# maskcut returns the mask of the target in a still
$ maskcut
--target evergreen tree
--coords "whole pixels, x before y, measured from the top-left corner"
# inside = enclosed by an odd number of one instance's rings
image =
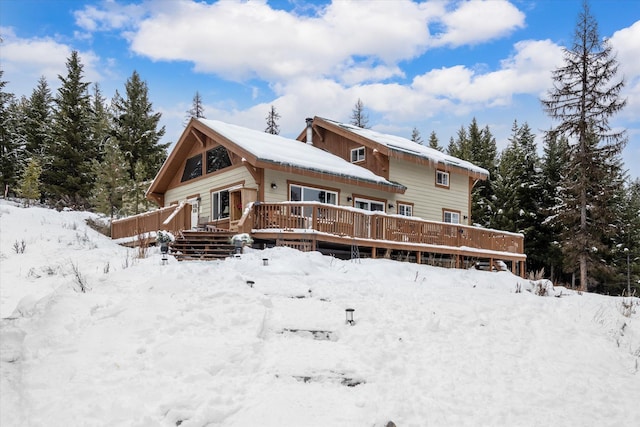
[[[470,146],[470,141],[466,130],[464,126],[461,126],[457,133],[456,139],[451,138],[447,149],[447,153],[452,156],[465,160],[470,160],[472,156]]]
[[[275,107],[272,104],[270,110],[266,118],[267,126],[264,132],[271,134],[278,135],[280,131],[279,126],[276,122],[280,119],[280,115],[276,111]]]
[[[585,1],[576,26],[572,48],[564,50],[564,64],[553,72],[554,87],[542,101],[545,111],[551,117],[559,122],[555,130],[576,141],[571,147],[569,171],[564,181],[562,197],[565,210],[562,217],[568,233],[565,237],[563,250],[569,271],[580,270],[580,290],[586,290],[593,279],[589,272],[602,267],[602,256],[598,252],[602,247],[602,242],[612,230],[608,223],[603,221],[609,217],[607,196],[616,193],[613,186],[621,184],[620,176],[611,176],[610,173],[622,173],[615,164],[626,142],[625,132],[612,131],[608,120],[625,106],[626,101],[619,97],[624,84],[623,80],[615,81],[618,65],[609,43],[600,39],[596,22]]]
[[[509,144],[502,153],[495,179],[495,215],[492,222],[492,227],[523,234],[526,242],[525,251],[529,268],[536,271],[544,267],[542,256],[544,250],[539,232],[540,217],[540,162],[536,151],[535,138],[527,123],[520,126],[514,121]]]
[[[123,196],[133,185],[128,172],[128,164],[125,160],[124,156],[117,145],[113,140],[108,139],[105,143],[101,161],[94,160],[94,167],[97,172],[97,178],[93,196],[93,203],[97,211],[108,215],[112,218],[123,206]]]
[[[27,200],[25,202],[26,206],[30,206],[31,200],[37,200],[41,197],[40,188],[40,177],[42,170],[38,160],[32,158],[28,163],[20,183],[20,196]]]
[[[365,112],[365,108],[363,103],[359,97],[352,111],[351,120],[351,124],[358,127],[363,128],[369,128],[368,122],[369,120],[368,116]]]
[[[435,132],[436,131],[432,131],[430,135],[429,142],[429,147],[437,150],[442,152],[444,151],[443,147],[439,145],[439,141]]]
[[[204,114],[204,109],[202,97],[197,90],[192,100],[192,104],[191,108],[187,112],[187,117],[186,115],[185,125],[192,118],[206,118]]]
[[[89,83],[83,80],[83,68],[77,51],[73,51],[66,64],[67,70],[67,77],[58,76],[62,84],[55,99],[55,106],[53,130],[53,143],[48,146],[45,156],[48,162],[43,165],[42,181],[46,197],[61,206],[88,207],[88,199],[92,191],[95,175],[92,166],[92,161],[96,156],[98,148],[91,139],[90,131],[91,123],[91,108],[88,90]]]
[[[102,155],[105,150],[105,144],[110,135],[110,126],[112,119],[106,105],[106,101],[101,92],[99,84],[95,83],[92,85],[91,98],[91,132],[90,138],[99,149],[97,159],[98,161],[102,159]]]
[[[0,178],[1,190],[4,195],[14,195],[20,171],[20,156],[25,143],[24,138],[24,131],[22,130],[23,116],[23,109],[12,93],[5,92],[6,81],[2,80],[3,70],[0,69]]]
[[[423,143],[419,130],[415,127],[414,127],[412,131],[411,138],[412,141],[422,145]]]
[[[468,131],[468,138],[470,157],[465,159],[485,169],[489,172],[489,176],[486,180],[478,182],[472,189],[472,218],[475,223],[485,227],[490,227],[494,213],[494,196],[495,192],[494,185],[494,178],[497,172],[497,149],[496,142],[488,126],[480,130],[474,117]]]
[[[45,77],[43,75],[39,80],[29,99],[28,107],[26,113],[25,129],[26,131],[26,150],[29,156],[43,162],[45,154],[49,151],[52,143],[53,127],[53,98]]]
[[[146,82],[142,81],[135,70],[125,84],[126,99],[122,98],[117,91],[112,101],[113,117],[112,136],[125,157],[128,164],[129,177],[138,186],[148,183],[155,175],[166,158],[166,148],[170,145],[158,143],[165,132],[164,126],[159,129],[156,129],[162,114],[153,112],[152,105],[148,98],[148,88]],[[135,214],[139,213],[141,208],[147,206],[144,200],[144,192],[134,191],[134,201],[129,205],[134,208],[130,213]]]
[[[629,182],[626,188],[624,201],[621,211],[621,227],[620,232],[617,236],[617,241],[616,245],[617,253],[615,254],[618,260],[618,273],[616,279],[617,286],[612,289],[606,289],[612,293],[619,294],[628,286],[631,288],[631,294],[639,295],[640,291],[640,178],[633,181]]]
[[[539,211],[542,218],[539,225],[539,232],[540,244],[543,249],[539,256],[552,281],[556,281],[562,272],[563,258],[560,238],[563,233],[563,227],[560,221],[556,220],[559,210],[559,190],[568,167],[569,143],[565,136],[560,136],[554,131],[545,132],[540,183],[540,204]]]
[[[152,202],[145,198],[145,193],[151,183],[151,178],[144,178],[152,175],[148,170],[149,165],[141,160],[136,163],[134,167],[134,175],[132,179],[127,180],[129,185],[122,197],[122,212],[126,215],[130,215],[148,211],[153,207]]]

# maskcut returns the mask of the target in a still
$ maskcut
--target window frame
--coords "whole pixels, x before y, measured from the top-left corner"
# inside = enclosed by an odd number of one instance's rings
[[[445,223],[452,224],[460,225],[461,224],[460,219],[461,221],[461,212],[456,210],[448,209],[443,208],[442,213],[443,211],[443,217],[442,221]],[[449,214],[451,220],[455,216],[457,216],[457,222],[449,221],[445,220],[447,219],[447,214]]]
[[[386,201],[375,200],[362,197],[354,197],[353,201],[353,205],[355,208],[372,212],[386,212]],[[368,209],[365,209],[357,206],[357,202],[369,204],[368,205]],[[383,209],[375,210],[371,209],[372,204],[380,205]]]
[[[204,166],[205,171],[206,169],[206,174],[210,174],[227,168],[233,166],[233,163],[229,154],[228,150],[222,145],[217,146],[205,151],[204,156],[205,154],[205,160],[206,164]],[[228,161],[228,165],[216,169],[212,168],[210,169],[210,162],[209,153],[210,153],[215,151],[223,151],[226,156],[226,160]],[[216,163],[211,162],[212,166]]]
[[[226,219],[230,218],[230,190],[234,187],[232,186],[214,190],[210,192],[211,202],[211,221],[215,220]],[[227,204],[227,213],[224,217],[224,207],[221,202],[221,194],[227,192],[226,200]],[[220,209],[216,210],[216,201],[218,206],[222,208],[222,212]]]
[[[364,162],[366,159],[366,150],[364,146],[362,146],[350,150],[350,159],[351,163],[357,163]],[[354,155],[355,153],[355,157],[354,159]]]
[[[411,217],[413,216],[413,211],[414,205],[411,203],[401,202],[397,202],[397,212],[399,215]],[[401,212],[407,209],[410,211],[409,214]]]
[[[450,173],[446,171],[437,168],[436,173],[435,180],[435,184],[437,187],[444,188],[450,188]],[[441,177],[445,178],[447,179],[438,179]],[[442,182],[446,180],[446,184]]]
[[[202,159],[203,157],[202,152],[187,159],[183,168],[183,173],[180,182],[182,183],[190,181],[199,178],[203,176],[203,168]],[[196,172],[199,166],[199,174]],[[188,169],[189,171],[188,175],[187,173]]]

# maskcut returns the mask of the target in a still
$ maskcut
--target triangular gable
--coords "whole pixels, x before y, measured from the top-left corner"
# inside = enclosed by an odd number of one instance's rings
[[[184,163],[196,145],[205,148],[208,140],[225,147],[236,159],[240,159],[254,176],[258,176],[257,169],[267,169],[285,171],[309,176],[326,177],[332,180],[395,193],[403,193],[406,189],[403,185],[390,182],[366,169],[350,163],[335,155],[295,140],[213,120],[199,119],[191,119],[174,148],[157,174],[147,193],[147,197],[163,204],[163,196],[176,175],[181,174]]]
[[[392,135],[385,134],[368,129],[360,128],[350,124],[346,124],[316,116],[313,120],[314,137],[324,138],[324,132],[332,132],[356,143],[376,151],[390,158],[396,158],[416,163],[434,165],[447,171],[452,171],[466,175],[476,179],[486,180],[489,176],[488,171],[471,163],[446,154],[432,148],[418,144],[408,139]],[[298,136],[297,140],[304,141],[306,137],[306,129]]]

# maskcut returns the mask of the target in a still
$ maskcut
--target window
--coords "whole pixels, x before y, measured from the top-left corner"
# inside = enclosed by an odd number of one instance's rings
[[[290,185],[290,201],[313,201],[330,204],[337,205],[337,192],[330,191],[297,185]]]
[[[212,220],[227,218],[229,217],[229,190],[223,190],[211,193],[212,203]]]
[[[227,150],[223,146],[219,146],[206,152],[206,173],[211,173],[224,168],[231,166],[231,161],[228,154]]]
[[[377,201],[356,198],[355,201],[354,206],[357,208],[370,211],[384,211],[384,203]]]
[[[447,223],[458,224],[460,223],[460,213],[458,212],[444,210],[443,213],[443,221]]]
[[[190,158],[186,162],[182,177],[180,182],[183,182],[194,179],[198,177],[202,176],[202,153]]]
[[[449,187],[449,174],[450,173],[438,170],[436,172],[436,185],[442,187]]]
[[[352,149],[351,152],[351,162],[353,163],[360,162],[365,160],[365,147],[358,147],[360,148]]]
[[[398,203],[398,213],[399,215],[408,216],[413,216],[413,206],[411,205],[406,204]]]

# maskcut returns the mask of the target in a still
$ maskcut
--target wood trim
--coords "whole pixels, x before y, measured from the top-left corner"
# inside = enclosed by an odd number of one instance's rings
[[[396,214],[400,215],[399,210],[399,205],[404,205],[409,206],[411,207],[412,215],[410,216],[413,216],[415,211],[415,203],[411,202],[401,201],[403,200],[396,200],[395,204]]]
[[[315,189],[333,192],[337,193],[337,202],[339,206],[339,204],[341,193],[341,188],[335,188],[306,183],[304,182],[291,180],[287,180],[287,200],[290,201],[290,185],[296,185]]]
[[[200,137],[197,132],[200,132],[195,130],[197,129],[191,128],[190,132],[194,137],[200,144],[202,148],[205,148],[206,144]]]
[[[463,217],[462,216],[461,211],[453,209],[443,208],[442,209],[442,222],[447,224],[460,225],[465,225],[461,222]],[[445,212],[456,213],[459,215],[459,222],[457,223],[446,223],[444,220],[444,216]]]
[[[353,193],[352,195],[354,203],[356,198],[373,201],[379,202],[385,205],[385,210],[386,208],[386,204],[389,202],[388,199],[379,198],[377,197],[373,197],[357,193]]]
[[[451,185],[451,176],[450,172],[440,168],[436,168],[435,173],[434,181],[435,185],[435,187],[443,189],[449,190]],[[448,185],[439,184],[438,181],[438,173],[443,173],[447,174],[447,179]]]
[[[222,186],[216,187],[209,189],[209,193],[219,192],[220,191],[228,189],[232,187],[240,186],[244,186],[246,181],[245,180],[241,180],[233,183]]]
[[[171,190],[182,186],[189,185],[196,182],[206,179],[208,179],[227,172],[240,167],[242,167],[245,165],[240,164],[236,165],[233,165],[223,169],[220,169],[214,172],[207,174],[201,176],[197,178],[182,182],[179,181],[181,174],[176,175],[178,181],[176,185],[169,185],[165,191]]]

